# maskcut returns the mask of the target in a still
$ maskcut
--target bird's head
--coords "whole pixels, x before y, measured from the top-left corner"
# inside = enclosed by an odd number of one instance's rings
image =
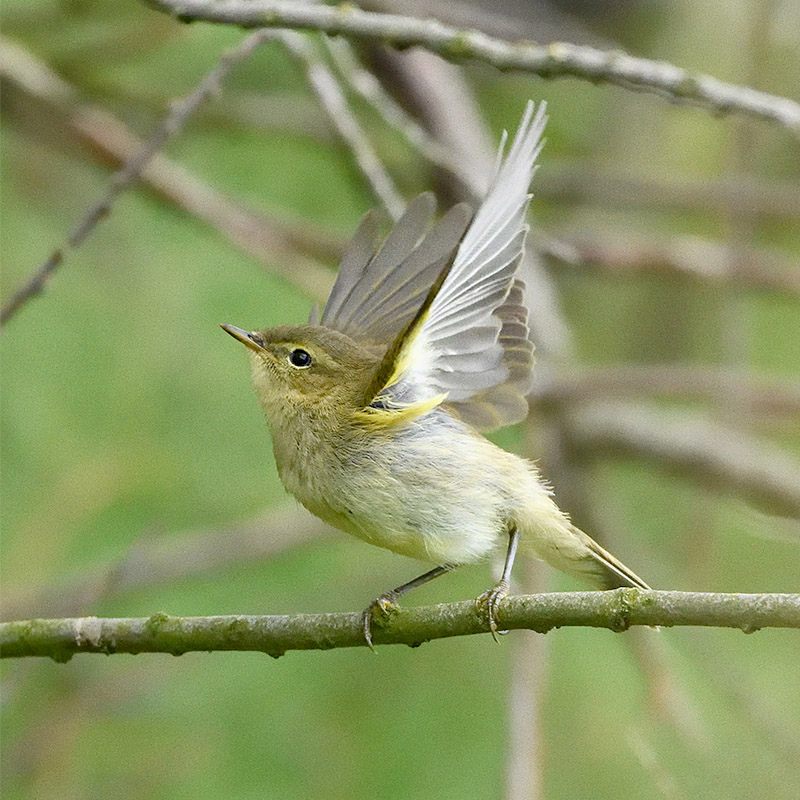
[[[224,330],[247,347],[250,355],[254,385],[261,403],[271,420],[279,422],[281,418],[307,413],[320,417],[328,417],[353,409],[364,394],[379,360],[377,355],[360,346],[344,334],[318,325],[282,326],[261,330],[249,331],[230,325],[221,325]]]

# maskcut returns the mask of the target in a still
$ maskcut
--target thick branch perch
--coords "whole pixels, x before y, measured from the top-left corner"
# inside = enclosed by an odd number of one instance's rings
[[[193,651],[235,650],[264,652],[276,657],[290,650],[307,650],[365,646],[361,613],[302,614],[277,616],[251,616],[173,617],[160,612],[148,618],[99,618],[93,617],[20,621],[0,624],[0,657],[41,656],[64,662],[76,653],[130,653],[159,652],[177,655]],[[604,592],[548,593],[510,597],[501,604],[497,622],[505,629],[528,629],[543,633],[561,626],[590,626],[622,631],[634,625],[657,626],[705,626],[737,628],[749,633],[764,627],[800,628],[800,594],[727,594],[621,589]],[[405,644],[414,646],[433,639],[482,633],[488,630],[487,620],[472,600],[455,603],[398,610],[372,629],[377,644]]]
[[[516,69],[546,78],[569,76],[591,81],[612,83],[632,90],[658,94],[671,100],[694,103],[717,113],[741,112],[777,122],[796,133],[800,133],[800,104],[789,99],[722,82],[710,76],[692,74],[671,64],[633,57],[617,51],[606,52],[589,47],[565,43],[554,43],[546,46],[500,40],[477,31],[456,30],[435,20],[366,12],[347,4],[338,7],[274,0],[146,0],[149,5],[186,21],[202,20],[251,28],[285,28],[318,30],[327,33],[376,40],[400,47],[420,45],[450,60],[478,59],[504,70]]]

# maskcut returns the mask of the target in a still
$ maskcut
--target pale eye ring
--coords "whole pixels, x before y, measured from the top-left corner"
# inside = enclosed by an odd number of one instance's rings
[[[313,362],[311,355],[306,350],[299,348],[295,349],[289,354],[288,359],[289,363],[294,367],[298,369],[305,369],[310,367]]]

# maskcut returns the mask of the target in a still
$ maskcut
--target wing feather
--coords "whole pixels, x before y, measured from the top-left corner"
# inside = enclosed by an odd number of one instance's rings
[[[346,248],[341,261],[337,277],[326,304],[320,323],[327,326],[333,327],[332,322],[346,304],[363,275],[366,268],[375,251],[375,243],[377,236],[377,214],[373,211],[369,211],[362,219],[353,237]]]
[[[356,340],[378,343],[391,341],[415,315],[445,264],[450,261],[468,222],[468,207],[462,204],[449,212],[426,234],[435,210],[435,197],[429,192],[420,195],[412,201],[379,250],[375,252],[374,237],[366,241],[374,220],[364,220],[341,263],[337,279],[322,317],[321,324],[347,334]],[[366,223],[369,230],[362,230]]]
[[[430,288],[442,271],[445,264],[451,262],[455,251],[472,216],[471,210],[467,204],[459,204],[447,212],[434,226],[414,250],[407,255],[399,266],[398,272],[403,272],[406,277],[400,280],[391,274],[376,294],[375,302],[369,309],[365,309],[360,319],[360,335],[378,341],[386,341],[389,335],[409,320],[408,310],[413,308],[412,315],[420,307]]]
[[[466,422],[479,430],[488,431],[521,421],[527,416],[528,408],[526,396],[530,388],[534,358],[534,346],[530,339],[528,324],[528,310],[524,303],[524,283],[516,278],[505,303],[497,309],[496,315],[502,320],[502,326],[498,340],[503,349],[503,362],[508,371],[507,380],[472,396],[466,402],[451,402],[448,397],[447,407]]]
[[[393,228],[377,253],[369,259],[346,301],[336,312],[335,319],[339,330],[349,329],[362,330],[364,326],[363,320],[369,312],[375,313],[380,307],[388,285],[392,283],[405,282],[414,276],[399,268],[417,245],[428,227],[435,208],[435,201],[431,193],[423,193],[411,202],[403,215]],[[333,327],[331,319],[326,323]]]
[[[488,193],[467,229],[468,215],[462,206],[450,211],[427,235],[423,235],[435,210],[432,195],[422,195],[412,202],[375,256],[368,253],[372,223],[364,220],[342,263],[339,276],[323,315],[321,323],[369,343],[391,342],[378,369],[365,410],[406,419],[413,408],[428,410],[442,402],[462,419],[481,429],[493,429],[525,417],[533,361],[523,283],[516,276],[527,232],[526,216],[530,197],[529,190],[546,120],[544,104],[529,103],[506,157],[504,136]]]

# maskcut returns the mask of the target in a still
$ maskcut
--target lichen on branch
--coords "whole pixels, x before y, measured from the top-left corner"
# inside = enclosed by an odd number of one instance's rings
[[[259,651],[277,657],[291,650],[321,650],[365,645],[362,613],[342,613],[279,615],[237,615],[198,617],[180,617],[159,613],[143,618],[104,618],[90,617],[17,621],[0,624],[0,656],[7,658],[37,656],[67,662],[75,653],[166,653],[177,655],[193,651]],[[634,626],[700,626],[736,628],[749,633],[768,627],[800,629],[800,594],[733,594],[619,589],[611,591],[548,593],[508,597],[503,601],[497,615],[500,626],[508,630],[526,629],[543,633],[563,626],[583,626],[603,628],[619,632]],[[392,610],[387,618],[374,621],[373,634],[375,644],[404,644],[414,646],[430,640],[488,632],[488,625],[484,611],[472,600],[448,604]]]

